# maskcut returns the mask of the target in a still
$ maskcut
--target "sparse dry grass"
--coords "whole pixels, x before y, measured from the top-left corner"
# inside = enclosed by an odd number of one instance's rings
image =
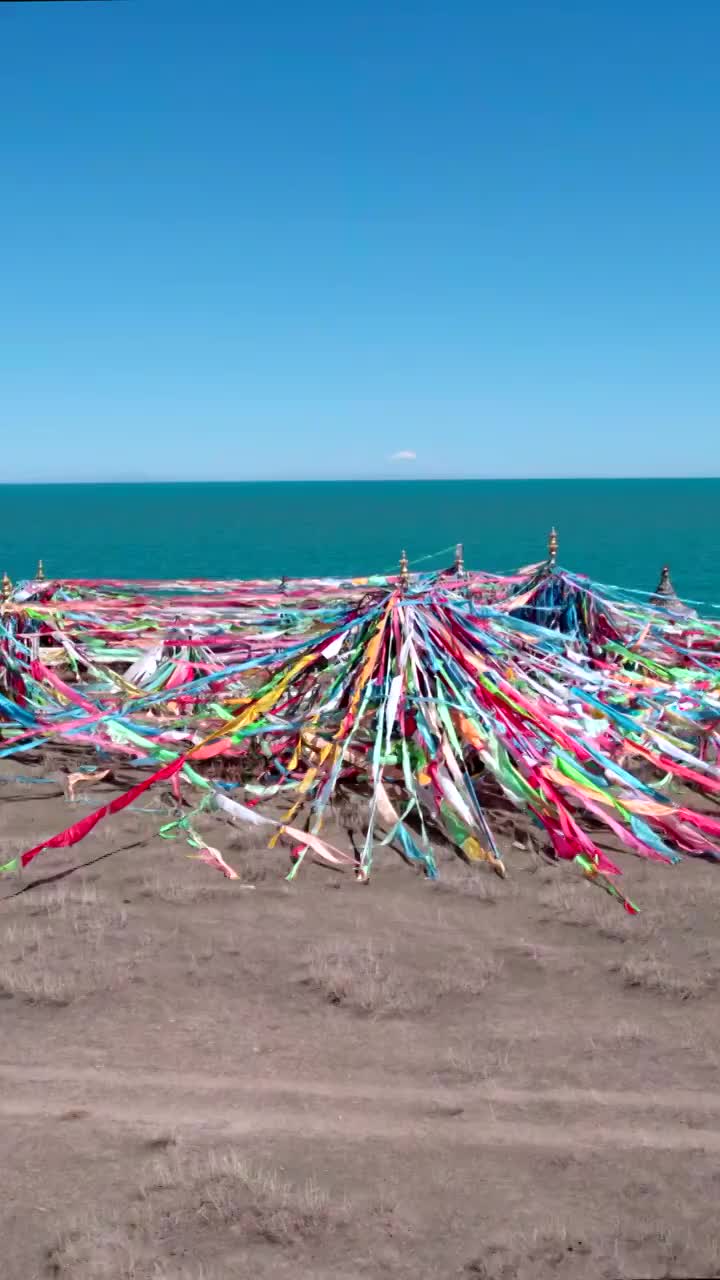
[[[108,992],[123,986],[132,979],[135,961],[130,959],[119,960],[109,953],[86,955],[81,951],[74,954],[72,968],[53,970],[51,957],[44,952],[15,965],[3,965],[0,969],[0,996],[18,998],[30,1004],[48,1007],[64,1007],[98,992]]]
[[[184,879],[169,879],[158,873],[144,877],[140,890],[141,896],[154,898],[174,904],[193,904],[216,896],[218,892],[225,890],[225,883],[218,884],[210,880],[200,882],[194,876],[191,881]],[[215,873],[208,869],[208,877]]]
[[[335,1203],[311,1180],[295,1186],[287,1181],[275,1170],[254,1165],[233,1149],[186,1155],[176,1149],[151,1161],[145,1172],[135,1208],[106,1222],[92,1216],[74,1225],[59,1238],[47,1256],[49,1273],[70,1280],[175,1280],[209,1280],[217,1274],[199,1262],[178,1272],[168,1261],[168,1254],[183,1254],[183,1239],[191,1239],[194,1250],[205,1235],[213,1246],[255,1242],[284,1249],[319,1238],[346,1225],[349,1218],[346,1202]]]
[[[228,1274],[225,1268],[209,1267],[202,1264],[188,1264],[177,1267],[167,1263],[156,1263],[150,1275],[150,1280],[228,1280]]]
[[[256,853],[260,858],[268,851],[263,844],[262,834],[258,834],[258,828],[250,826],[244,828],[239,826],[227,825],[224,829],[226,836],[225,842],[228,848],[234,852],[248,854]]]
[[[28,841],[22,838],[4,836],[0,841],[0,866],[5,866],[18,857],[28,848]],[[22,876],[22,870],[18,867],[15,873],[18,877]]]
[[[618,1223],[607,1235],[591,1234],[582,1236],[562,1222],[552,1222],[534,1229],[512,1233],[495,1243],[489,1240],[482,1253],[465,1265],[465,1275],[476,1280],[534,1280],[538,1274],[559,1276],[562,1280],[633,1280],[640,1276],[651,1276],[655,1280],[679,1280],[683,1277],[699,1280],[713,1280],[720,1275],[720,1239],[715,1233],[694,1233],[669,1229],[659,1222],[640,1226],[634,1219]]]
[[[570,927],[586,928],[604,939],[615,942],[644,941],[650,936],[656,923],[654,915],[645,911],[637,916],[631,916],[623,910],[622,905],[593,886],[582,881],[568,881],[560,884],[555,883],[542,892],[539,899],[544,919],[555,920]]]
[[[279,878],[282,873],[275,854],[271,850],[266,855],[255,846],[250,852],[234,853],[228,859],[238,875],[238,881],[229,881],[216,870],[209,867],[198,869],[184,865],[178,860],[175,877],[165,871],[156,871],[144,877],[140,889],[140,895],[180,905],[191,905],[197,902],[215,898],[241,887],[247,888],[270,878]],[[230,849],[234,848],[234,842],[230,842]]]
[[[511,942],[503,947],[503,953],[510,962],[516,958],[530,962],[536,969],[545,970],[552,968],[556,974],[566,971],[570,968],[576,967],[576,961],[567,948],[549,945],[520,938],[517,942]]]
[[[79,933],[102,927],[115,928],[124,928],[127,923],[127,912],[101,896],[95,884],[87,880],[63,881],[57,885],[35,890],[23,896],[19,904],[19,910],[29,916],[58,916],[72,930]]]
[[[471,897],[478,902],[494,905],[513,895],[513,883],[510,879],[503,882],[486,866],[471,867],[457,858],[453,861],[444,863],[438,880],[433,882],[430,887],[432,892],[438,894],[459,894]]]
[[[181,1141],[181,1135],[176,1131],[172,1130],[159,1133],[148,1139],[147,1145],[148,1150],[155,1151],[165,1151],[179,1145]]]
[[[256,830],[228,827],[224,828],[221,842],[231,855],[230,860],[243,883],[259,883],[269,879],[274,880],[281,879],[290,868],[289,851],[288,845],[281,841],[272,847],[263,841]]]
[[[438,1080],[446,1084],[475,1084],[502,1077],[512,1065],[515,1059],[514,1047],[512,1043],[508,1042],[487,1047],[481,1055],[462,1049],[453,1049],[449,1050],[437,1075]]]
[[[89,1216],[62,1233],[48,1252],[46,1260],[46,1274],[66,1280],[138,1280],[139,1276],[151,1277],[151,1270],[140,1271],[141,1257],[132,1232],[119,1223],[112,1223]]]
[[[108,990],[128,980],[134,957],[127,955],[127,911],[102,899],[94,885],[81,881],[27,893],[14,901],[13,915],[0,920],[0,995],[19,999],[35,1005],[62,1007],[97,990]],[[137,938],[131,945],[136,948]]]
[[[488,1242],[481,1255],[469,1261],[465,1268],[467,1276],[476,1280],[530,1280],[541,1262],[556,1271],[564,1261],[569,1247],[570,1236],[564,1224],[552,1222],[526,1233],[517,1232],[506,1241],[496,1243]],[[576,1240],[575,1245],[570,1247],[582,1256],[591,1253],[590,1248],[582,1241]]]
[[[3,949],[3,953],[17,960],[38,950],[44,937],[37,925],[29,924],[23,921],[14,921],[5,926],[4,930],[0,931],[0,944]]]
[[[636,1046],[644,1042],[647,1037],[645,1033],[639,1024],[621,1020],[616,1026],[614,1034],[614,1042],[619,1046]]]
[[[665,996],[686,1000],[700,996],[707,990],[710,976],[706,973],[683,974],[667,962],[652,954],[645,954],[631,957],[619,967],[620,976],[627,987],[643,990]]]
[[[433,1006],[438,1000],[454,997],[466,999],[479,995],[502,968],[502,961],[491,954],[477,954],[469,948],[457,951],[452,964],[446,959],[438,972],[426,978],[416,972],[411,962],[401,963],[395,948],[366,941],[339,939],[314,946],[307,955],[307,982],[331,1003],[364,1014],[378,1016],[399,1016],[416,1014]]]
[[[454,964],[445,966],[437,976],[433,984],[438,997],[474,997],[480,995],[491,980],[499,976],[503,969],[503,960],[491,953],[476,953],[469,950],[464,954],[457,957]]]
[[[392,957],[372,943],[339,940],[314,946],[307,957],[308,982],[330,1002],[366,1014],[380,1015],[411,1013],[419,1008],[419,992],[402,983],[392,965]]]
[[[267,881],[282,882],[284,876],[290,870],[290,862],[286,846],[282,846],[277,849],[253,849],[233,856],[232,863],[239,877],[240,884],[247,885],[254,885]]]
[[[274,1244],[289,1244],[294,1240],[318,1235],[346,1221],[347,1213],[344,1203],[334,1209],[328,1195],[311,1180],[297,1186],[290,1184],[274,1170],[254,1165],[233,1149],[191,1156],[175,1151],[152,1162],[142,1194],[148,1213],[146,1224],[156,1236],[159,1220],[176,1223],[192,1214],[210,1229],[240,1225],[248,1232]],[[172,1193],[170,1205],[163,1197],[153,1196],[156,1191]]]
[[[63,976],[49,973],[43,968],[30,967],[27,963],[17,968],[7,965],[0,968],[0,995],[7,997],[17,997],[23,999],[29,1003],[61,1007],[69,1004],[78,996],[78,988],[74,981]]]
[[[543,885],[548,887],[557,885],[558,881],[558,876],[562,873],[561,869],[557,864],[544,861],[539,861],[532,873],[536,879],[538,884]]]

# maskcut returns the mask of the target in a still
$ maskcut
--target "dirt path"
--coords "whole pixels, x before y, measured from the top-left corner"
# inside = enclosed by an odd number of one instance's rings
[[[279,1134],[360,1141],[371,1138],[460,1146],[545,1148],[565,1151],[589,1149],[700,1151],[720,1153],[720,1097],[714,1093],[667,1090],[627,1093],[562,1088],[551,1090],[512,1089],[489,1083],[460,1087],[400,1087],[332,1081],[235,1077],[163,1070],[123,1070],[101,1066],[57,1067],[0,1063],[1,1115],[60,1119],[73,1112],[77,1119],[90,1118],[103,1125],[147,1129],[169,1128],[213,1135]]]

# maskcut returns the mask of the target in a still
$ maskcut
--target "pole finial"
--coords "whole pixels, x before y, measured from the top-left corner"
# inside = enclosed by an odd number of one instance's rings
[[[41,557],[38,561],[36,573],[36,581],[45,581],[45,576],[43,560]]]
[[[409,566],[406,552],[404,548],[401,553],[399,568],[400,570],[400,585],[403,590],[407,590],[409,583]]]
[[[556,566],[559,542],[556,528],[553,526],[550,531],[547,548],[548,552],[548,562],[551,567]]]
[[[460,541],[456,546],[455,553],[455,565],[454,565],[456,576],[464,576],[465,571],[464,564],[464,554],[463,545]]]
[[[10,598],[13,590],[13,585],[6,571],[3,573],[0,591],[1,598],[3,602],[7,602]]]
[[[650,598],[650,603],[663,605],[667,604],[669,600],[677,599],[674,587],[670,578],[669,566],[665,564],[662,568],[659,581],[654,593]]]

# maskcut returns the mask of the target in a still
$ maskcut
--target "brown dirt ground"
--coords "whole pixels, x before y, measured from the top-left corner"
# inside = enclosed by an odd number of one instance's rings
[[[720,939],[720,867],[689,859],[673,869],[623,857],[624,885],[643,910],[634,921],[602,893],[537,857],[518,823],[505,828],[509,878],[503,883],[485,869],[472,872],[440,849],[442,880],[433,887],[384,849],[369,887],[311,864],[288,886],[288,851],[262,849],[213,819],[205,822],[206,836],[242,874],[237,884],[189,857],[186,845],[157,839],[164,799],[151,793],[144,807],[112,818],[75,850],[42,854],[23,875],[0,884],[0,1120],[2,1280],[298,1280],[543,1280],[720,1276],[720,1233],[713,1210],[720,1194]],[[0,766],[0,861],[87,811],[87,802],[69,806],[58,783],[17,783],[17,775],[48,777],[47,769],[16,760]],[[112,795],[117,783],[94,788],[93,806]]]

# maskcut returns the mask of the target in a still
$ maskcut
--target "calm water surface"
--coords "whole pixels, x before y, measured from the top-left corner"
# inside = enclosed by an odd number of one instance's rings
[[[550,525],[560,530],[560,563],[604,581],[640,588],[653,588],[662,562],[669,561],[678,593],[694,598],[720,601],[720,479],[699,480],[451,481],[257,483],[40,486],[0,486],[0,573],[5,567],[13,578],[31,575],[41,555],[51,576],[127,577],[326,575],[391,571],[395,566],[404,545],[412,560],[463,540],[467,566],[500,571],[543,558]],[[440,556],[427,567],[441,564],[450,557]]]

